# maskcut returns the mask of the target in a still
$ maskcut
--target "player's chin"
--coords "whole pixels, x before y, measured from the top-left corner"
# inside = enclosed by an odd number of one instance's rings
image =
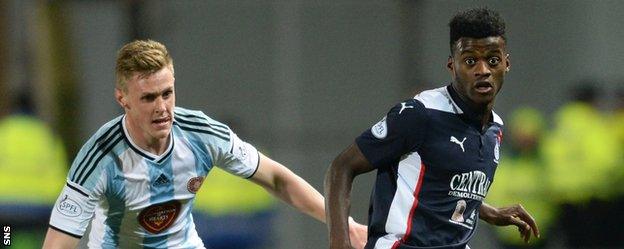
[[[490,103],[495,100],[495,95],[493,94],[474,94],[471,99],[472,99],[473,102],[478,105],[486,105]]]
[[[153,132],[153,137],[159,139],[163,139],[168,137],[171,131],[171,127],[169,126],[168,128],[164,128],[158,129],[154,131]]]

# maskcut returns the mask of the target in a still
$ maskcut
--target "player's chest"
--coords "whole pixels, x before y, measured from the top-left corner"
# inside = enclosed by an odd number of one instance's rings
[[[149,160],[137,154],[129,153],[122,156],[118,164],[117,170],[109,177],[107,185],[107,194],[109,198],[118,200],[131,209],[139,209],[152,203],[172,199],[192,199],[201,186],[207,173],[205,169],[208,168],[203,161],[195,157],[193,153],[185,153],[183,149],[176,150],[168,157],[161,160]]]
[[[492,176],[498,163],[500,152],[500,144],[502,135],[500,126],[494,125],[489,126],[484,132],[480,132],[473,127],[469,126],[462,122],[436,122],[431,125],[425,141],[420,151],[423,161],[433,166],[437,169],[449,172],[459,172],[480,171],[490,176]]]

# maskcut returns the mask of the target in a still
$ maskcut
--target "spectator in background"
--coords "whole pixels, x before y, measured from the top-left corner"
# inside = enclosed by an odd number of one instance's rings
[[[0,142],[3,146],[0,152],[0,224],[13,226],[12,248],[41,248],[43,237],[47,228],[47,221],[57,196],[63,185],[67,163],[64,147],[61,141],[46,124],[35,116],[31,98],[25,90],[17,97],[17,101],[11,107],[12,113],[0,120]]]
[[[612,181],[611,188],[614,192],[614,197],[610,199],[608,207],[604,215],[607,220],[604,226],[608,228],[618,227],[622,224],[624,224],[624,217],[621,213],[624,208],[624,188],[621,187],[621,183],[624,182],[624,87],[615,90],[615,103],[613,112],[609,120],[609,127],[610,131],[616,139],[618,146],[616,169],[612,173],[616,179]],[[624,229],[610,229],[607,238],[608,244],[618,248],[624,248],[624,241],[621,239],[624,238]]]
[[[599,95],[598,90],[592,82],[588,82],[574,89],[573,94],[573,100],[560,108],[554,116],[554,130],[548,134],[544,144],[545,159],[548,164],[547,172],[550,177],[551,189],[551,197],[560,203],[561,216],[558,220],[561,231],[566,235],[567,246],[571,248],[602,247],[609,247],[612,241],[619,238],[610,238],[614,229],[606,224],[612,223],[613,218],[606,215],[610,200],[618,192],[613,187],[618,175],[617,158],[621,152],[604,116],[598,109]]]
[[[275,203],[272,197],[262,188],[248,181],[233,176],[216,167],[210,173],[209,180],[204,182],[195,199],[195,207],[193,213],[194,221],[199,235],[209,249],[253,249],[274,248],[274,231]],[[234,119],[229,119],[226,123],[242,137],[248,137],[242,124]]]
[[[610,130],[613,132],[614,136],[619,144],[620,151],[618,161],[618,168],[615,173],[620,173],[618,179],[624,180],[624,88],[620,88],[615,91],[615,104],[613,113],[610,119]],[[618,194],[620,196],[624,196],[624,188],[614,186],[616,190],[621,190]],[[615,182],[621,182],[620,180]],[[622,197],[618,198],[622,200]]]
[[[531,210],[536,223],[540,224],[541,239],[530,245],[524,243],[513,227],[494,227],[499,240],[504,248],[544,248],[544,242],[548,241],[549,229],[556,214],[556,205],[552,200],[547,182],[549,177],[544,173],[546,170],[540,150],[545,127],[545,119],[537,109],[526,107],[514,110],[508,123],[509,130],[507,134],[509,145],[507,151],[502,157],[496,173],[496,180],[490,190],[486,200],[495,205],[503,205],[507,203],[517,203],[522,201],[525,208]]]

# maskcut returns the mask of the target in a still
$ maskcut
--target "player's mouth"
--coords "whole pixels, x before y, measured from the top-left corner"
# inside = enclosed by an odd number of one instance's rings
[[[480,81],[475,84],[475,88],[476,92],[483,94],[489,93],[494,90],[493,86],[490,82],[484,81]]]
[[[166,126],[170,123],[171,119],[170,117],[166,117],[162,118],[154,119],[152,122],[152,124],[158,127],[168,127]]]

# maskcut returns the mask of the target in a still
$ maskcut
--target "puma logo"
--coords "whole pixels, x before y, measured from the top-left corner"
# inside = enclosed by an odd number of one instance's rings
[[[452,142],[458,144],[461,148],[463,153],[464,152],[465,152],[464,146],[463,144],[466,139],[466,137],[464,137],[462,141],[459,141],[456,137],[452,136],[450,138],[450,142]]]
[[[412,109],[415,107],[413,106],[407,106],[405,102],[402,102],[401,105],[402,105],[400,111],[399,110],[398,114],[401,114],[402,111],[406,109]]]

